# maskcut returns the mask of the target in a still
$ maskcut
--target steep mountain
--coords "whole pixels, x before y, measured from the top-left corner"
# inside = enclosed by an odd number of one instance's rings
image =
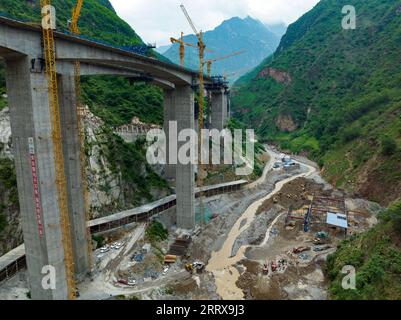
[[[173,46],[171,45],[163,45],[165,46],[161,46],[155,49],[158,53],[163,54]]]
[[[223,60],[215,62],[212,67],[212,74],[225,74],[237,73],[228,77],[231,80],[237,79],[241,75],[258,65],[261,61],[274,52],[279,43],[279,37],[261,22],[250,17],[243,19],[235,17],[225,21],[213,30],[204,33],[204,41],[207,46],[207,50],[213,51],[205,53],[206,59],[212,59],[222,57],[234,52],[245,51],[243,54]],[[199,60],[197,50],[198,49],[186,46],[186,52],[185,65],[190,68],[197,69],[199,65]],[[179,44],[175,44],[163,54],[168,58],[175,63],[179,63]],[[184,41],[196,45],[198,40],[195,35],[184,36]]]
[[[85,0],[83,6],[79,22],[80,30],[83,35],[109,43],[118,45],[129,44],[139,44],[143,43],[139,36],[135,32],[126,22],[118,17],[109,1],[105,0],[100,1],[96,0]],[[0,3],[0,12],[21,21],[37,22],[41,22],[40,7],[40,0],[2,0]],[[57,26],[58,30],[63,31],[67,31],[67,22],[71,17],[72,9],[77,1],[73,0],[53,0],[52,5],[56,8]]]
[[[297,153],[306,152],[320,163],[326,178],[338,186],[385,205],[401,196],[401,63],[401,0],[322,0],[310,11],[289,27],[274,55],[266,60],[255,69],[237,81],[234,91],[233,106],[235,117],[250,127],[256,128],[261,139],[280,143],[281,147]],[[357,16],[356,29],[343,29],[342,24],[343,17],[342,8],[346,5],[354,5]]]
[[[287,29],[287,25],[281,22],[282,23],[270,24],[266,24],[266,26],[269,30],[275,34],[281,39],[282,36],[286,33]]]

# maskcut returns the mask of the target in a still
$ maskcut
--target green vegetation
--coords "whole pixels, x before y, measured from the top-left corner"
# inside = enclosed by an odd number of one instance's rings
[[[393,155],[396,151],[397,147],[397,143],[396,142],[393,138],[387,136],[385,137],[384,137],[381,143],[382,149],[382,154],[385,156],[389,156]]]
[[[4,230],[7,225],[7,221],[5,215],[1,212],[3,209],[1,205],[0,208],[0,233]]]
[[[255,180],[261,176],[263,172],[265,165],[259,158],[258,156],[265,152],[265,148],[262,143],[258,141],[254,143],[254,151],[255,155],[254,164],[254,169],[252,173],[248,178],[250,180]],[[231,118],[227,126],[228,130],[230,130],[234,137],[234,130],[238,129],[242,130],[243,134],[242,143],[243,141],[242,148],[243,156],[246,156],[246,126],[235,118]],[[245,177],[237,176],[237,178],[243,178]]]
[[[144,122],[161,123],[162,115],[162,99],[161,90],[151,85],[141,83],[130,85],[129,81],[121,77],[101,77],[96,76],[83,79],[83,93],[84,101],[91,106],[96,105],[100,116],[111,125],[119,125],[132,122],[132,117],[137,116]],[[121,46],[145,44],[125,21],[119,18],[108,0],[85,0],[79,22],[81,36],[104,42],[112,45]],[[41,18],[39,0],[30,1],[26,0],[3,0],[0,4],[0,13],[19,20],[39,23]],[[58,31],[68,32],[67,21],[71,18],[72,10],[76,2],[75,0],[55,0],[51,3],[56,7]],[[4,65],[0,63],[0,110],[6,105],[6,101],[1,96],[5,91]],[[149,55],[163,60],[167,60],[154,52],[149,50]],[[108,113],[102,109],[108,109]]]
[[[16,184],[16,178],[14,165],[12,161],[8,159],[0,159],[0,236],[1,238],[1,233],[7,226],[7,216],[10,211],[18,209],[18,194]],[[0,152],[1,152],[3,145],[0,142]]]
[[[147,228],[146,231],[146,235],[148,238],[152,243],[166,240],[168,237],[168,231],[161,223],[157,221],[153,221]]]
[[[173,295],[175,292],[174,288],[172,287],[165,287],[164,292],[165,295]]]
[[[124,189],[124,196],[126,200],[130,199],[131,204],[135,206],[139,205],[143,199],[147,199],[149,201],[154,201],[155,200],[151,194],[152,188],[164,189],[168,190],[168,186],[167,182],[155,173],[147,162],[146,159],[146,146],[144,141],[138,140],[133,144],[124,142],[120,137],[105,129],[105,133],[108,137],[107,146],[105,150],[108,161],[110,163],[112,172],[118,173],[123,177]]]
[[[100,1],[96,0],[85,0],[83,6],[79,22],[80,31],[84,37],[88,37],[116,45],[143,44],[140,38],[125,21],[119,18],[116,14],[109,1],[105,0]],[[40,4],[40,0],[35,0],[31,1],[25,0],[2,0],[0,4],[0,13],[7,14],[8,16],[21,21],[41,23]],[[53,0],[52,5],[56,8],[57,26],[58,31],[64,32],[68,31],[67,22],[71,17],[76,0]]]
[[[118,209],[126,209],[142,205],[144,200],[148,202],[157,200],[154,195],[154,191],[162,191],[169,193],[169,187],[166,181],[156,174],[152,168],[147,162],[146,157],[146,144],[144,140],[138,140],[134,143],[127,143],[119,136],[115,134],[112,127],[106,123],[99,128],[96,134],[96,142],[90,141],[86,138],[85,146],[86,158],[89,159],[91,150],[95,147],[98,149],[99,155],[107,160],[108,166],[113,175],[119,177],[119,185],[123,194],[124,201],[118,205]],[[107,182],[101,187],[102,191],[108,193],[111,187]],[[107,174],[103,169],[100,174],[105,175]]]
[[[142,83],[137,83],[131,84],[129,80],[123,77],[105,76],[93,76],[82,78],[83,100],[89,105],[92,112],[101,117],[103,121],[112,126],[118,126],[124,124],[130,123],[133,117],[136,116],[143,122],[157,124],[162,124],[163,120],[163,107],[162,105],[163,97],[161,89],[153,85]]]
[[[336,252],[328,257],[327,262],[327,273],[330,279],[330,292],[333,299],[347,300],[356,299],[361,300],[370,299],[397,300],[401,299],[401,207],[401,201],[398,201],[387,210],[379,215],[380,223],[365,233],[353,236],[350,239],[343,241]],[[355,267],[356,271],[356,290],[344,290],[341,285],[342,280],[345,275],[341,273],[342,268],[347,265],[351,265]]]
[[[398,61],[401,54],[400,7],[399,1],[393,0],[384,1],[378,0],[355,1],[339,0],[322,0],[311,10],[290,26],[274,56],[266,59],[261,65],[235,83],[235,94],[233,98],[233,110],[238,120],[256,129],[261,140],[273,142],[294,153],[306,152],[323,167],[328,179],[339,186],[358,191],[372,199],[369,188],[355,182],[361,173],[368,177],[368,184],[373,185],[385,179],[386,183],[381,185],[384,195],[380,200],[382,204],[387,204],[401,196],[401,179],[394,179],[394,174],[400,170],[401,118],[401,66]],[[357,29],[344,31],[341,26],[342,15],[341,10],[344,5],[354,5],[357,12]],[[285,73],[291,77],[291,82],[284,82],[265,75],[268,68]],[[282,118],[289,119],[286,124]],[[390,180],[396,187],[389,185]]]

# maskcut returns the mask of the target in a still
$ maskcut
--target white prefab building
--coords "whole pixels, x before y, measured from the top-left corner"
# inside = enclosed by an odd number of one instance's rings
[[[348,223],[346,214],[338,213],[327,212],[327,216],[326,221],[327,224],[345,229],[348,229]]]

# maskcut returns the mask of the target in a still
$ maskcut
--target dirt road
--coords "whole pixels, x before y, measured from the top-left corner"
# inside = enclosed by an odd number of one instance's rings
[[[224,299],[233,299],[238,300],[244,298],[242,290],[237,287],[236,283],[240,276],[239,272],[234,265],[244,258],[245,250],[250,246],[241,246],[235,256],[231,256],[233,246],[238,236],[250,226],[255,216],[258,209],[264,202],[272,197],[279,192],[284,185],[289,182],[298,178],[310,176],[316,172],[316,168],[305,163],[299,163],[303,166],[307,168],[306,172],[292,176],[276,183],[274,190],[264,197],[252,203],[236,222],[230,231],[222,247],[219,251],[213,252],[206,268],[207,271],[213,273],[218,294]],[[267,150],[270,156],[270,160],[266,167],[262,176],[263,180],[259,180],[255,183],[260,183],[264,181],[278,154],[271,150]],[[270,232],[270,227],[266,233],[263,243],[267,242]],[[272,227],[279,217],[276,217],[271,225]]]

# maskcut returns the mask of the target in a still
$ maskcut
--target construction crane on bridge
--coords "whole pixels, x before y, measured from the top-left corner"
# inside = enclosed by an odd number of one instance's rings
[[[84,203],[84,208],[86,217],[86,221],[90,221],[90,209],[88,185],[85,173],[85,165],[86,161],[85,148],[85,134],[84,117],[85,109],[82,102],[81,95],[80,61],[74,61],[74,73],[76,100],[77,121],[79,134],[80,148],[80,159],[81,175]],[[76,4],[72,12],[72,17],[70,21],[70,32],[76,35],[80,34],[78,23],[83,5],[83,0],[77,0]],[[86,236],[87,240],[88,262],[89,269],[92,270],[92,240],[89,226],[87,228],[87,232]]]
[[[198,40],[197,44],[199,53],[199,94],[198,98],[199,110],[199,133],[204,127],[204,107],[205,103],[204,98],[204,92],[205,88],[204,81],[204,57],[206,46],[203,40],[203,35],[202,31],[198,32],[197,28],[195,26],[184,5],[182,3],[180,6],[186,18]],[[205,223],[204,207],[203,202],[203,192],[202,192],[204,173],[201,154],[202,154],[202,134],[199,134],[198,135],[198,171],[197,180],[200,191],[199,199],[200,207],[201,224]]]
[[[70,32],[74,34],[79,35],[80,33],[78,25],[78,21],[80,17],[83,4],[83,0],[77,0],[75,7],[73,9],[72,13],[72,17],[70,21],[69,22],[69,26]]]
[[[208,76],[211,76],[211,72],[212,64],[215,62],[224,60],[238,55],[242,54],[246,52],[247,51],[243,50],[241,51],[235,52],[218,58],[206,60],[205,63],[207,66],[207,72]]]
[[[55,180],[58,196],[58,204],[60,212],[60,218],[65,267],[66,273],[66,279],[69,299],[74,299],[76,294],[75,287],[73,254],[67,198],[67,186],[64,168],[64,160],[62,144],[62,138],[60,118],[60,110],[58,96],[57,74],[56,65],[54,31],[50,26],[49,28],[42,28],[44,56],[45,60],[45,70],[48,82],[49,102],[49,106],[51,118],[51,131],[54,149],[55,172],[56,176]],[[40,0],[42,17],[46,16],[51,5],[51,0]]]
[[[177,43],[179,44],[179,51],[180,61],[180,65],[184,67],[185,65],[185,46],[189,46],[191,47],[198,48],[198,46],[194,44],[190,43],[184,42],[184,34],[182,31],[180,39],[177,39],[173,37],[170,38],[170,40],[172,44]],[[210,52],[214,52],[211,50],[206,50],[205,48],[205,51]]]

